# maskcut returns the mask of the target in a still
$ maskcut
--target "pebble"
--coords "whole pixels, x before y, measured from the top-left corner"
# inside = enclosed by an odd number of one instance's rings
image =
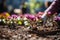
[[[47,38],[47,37],[44,38],[44,37],[40,37],[35,34],[29,34],[29,33],[27,33],[27,31],[29,28],[27,28],[27,29],[25,28],[25,30],[23,29],[21,30],[21,29],[16,30],[14,29],[13,31],[12,29],[8,29],[7,27],[6,29],[3,30],[0,30],[0,31],[2,31],[1,35],[4,37],[7,37],[4,35],[5,33],[9,33],[7,35],[10,35],[11,34],[10,40],[54,40],[50,38]],[[3,32],[5,32],[4,34]],[[23,30],[24,30],[24,31]],[[2,34],[3,33],[3,34]]]

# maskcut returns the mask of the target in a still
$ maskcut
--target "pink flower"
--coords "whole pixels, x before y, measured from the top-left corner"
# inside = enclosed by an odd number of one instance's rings
[[[59,21],[60,19],[60,17],[56,17],[58,18]]]
[[[43,13],[44,12],[39,12],[38,15],[42,15]]]
[[[34,20],[35,19],[35,15],[29,15],[29,19]]]
[[[11,16],[9,16],[8,19],[11,19]]]
[[[48,12],[48,15],[51,15],[51,12]]]
[[[13,16],[12,14],[12,18],[17,18],[18,16],[14,14]]]
[[[53,19],[56,20],[57,20],[57,16],[56,18]]]

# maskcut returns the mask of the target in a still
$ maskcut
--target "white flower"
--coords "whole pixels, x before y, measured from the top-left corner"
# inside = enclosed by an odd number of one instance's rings
[[[1,23],[1,18],[0,21]]]
[[[25,21],[24,24],[27,25],[28,25],[28,21]]]
[[[25,20],[27,20],[26,16],[24,19]]]
[[[11,23],[13,23],[12,20]]]
[[[2,20],[5,21],[5,19]]]
[[[17,17],[17,20],[20,20],[20,17]]]

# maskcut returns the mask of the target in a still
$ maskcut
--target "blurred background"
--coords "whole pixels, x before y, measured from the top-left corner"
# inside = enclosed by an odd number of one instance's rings
[[[47,9],[46,8],[54,1],[52,0],[0,0],[0,13],[5,12],[9,12],[7,13],[12,14],[16,13],[14,14],[18,13],[22,14],[20,13],[24,14],[28,13],[31,14],[35,14],[39,12],[45,12],[43,11]]]

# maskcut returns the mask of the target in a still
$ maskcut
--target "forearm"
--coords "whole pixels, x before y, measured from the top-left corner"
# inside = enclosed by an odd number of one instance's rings
[[[55,0],[51,5],[48,10],[47,12],[51,12],[52,13],[58,12],[58,11],[60,7],[60,0]]]
[[[58,0],[56,0],[47,8],[42,16],[43,19],[47,14],[49,12],[53,13],[57,12],[60,6],[60,1]]]

